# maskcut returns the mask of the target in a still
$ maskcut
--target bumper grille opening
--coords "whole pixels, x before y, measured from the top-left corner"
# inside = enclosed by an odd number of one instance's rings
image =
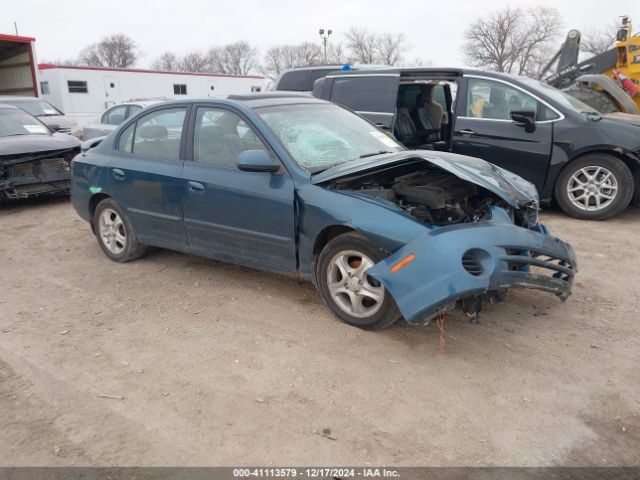
[[[476,276],[481,276],[484,272],[484,268],[481,261],[477,257],[471,249],[463,254],[462,259],[462,265],[465,270],[471,275]]]
[[[508,266],[508,270],[515,272],[521,272],[533,274],[542,277],[549,277],[569,283],[573,280],[575,273],[574,267],[569,261],[555,257],[543,252],[539,252],[532,250],[526,251],[509,248],[506,248],[507,255],[500,259],[506,261]]]

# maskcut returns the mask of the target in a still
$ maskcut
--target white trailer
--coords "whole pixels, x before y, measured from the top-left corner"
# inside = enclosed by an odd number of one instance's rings
[[[232,94],[243,94],[265,90],[265,77],[254,75],[241,76],[224,74],[171,72],[137,69],[123,69],[96,67],[60,66],[49,64],[39,64],[41,97],[73,118],[82,126],[88,122],[93,120],[108,108],[121,102],[136,99],[172,99],[222,97]]]
[[[0,96],[5,95],[38,96],[38,84],[34,44],[36,39],[28,37],[0,34]]]

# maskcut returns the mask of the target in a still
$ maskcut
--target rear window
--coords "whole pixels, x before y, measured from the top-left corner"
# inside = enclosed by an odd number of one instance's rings
[[[297,71],[292,71],[284,73],[278,82],[276,90],[303,91],[311,91],[313,87],[312,75],[310,70],[301,70]]]
[[[331,101],[338,103],[356,111],[371,112],[393,113],[396,105],[398,76],[361,76],[363,77],[339,78],[335,78],[333,84],[331,92]]]

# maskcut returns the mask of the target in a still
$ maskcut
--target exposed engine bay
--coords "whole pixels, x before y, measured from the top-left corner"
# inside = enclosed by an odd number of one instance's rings
[[[391,166],[372,172],[359,173],[348,177],[342,177],[333,181],[328,187],[371,197],[393,203],[421,222],[432,225],[444,225],[482,221],[490,218],[490,205],[497,205],[512,213],[516,224],[529,225],[530,221],[524,219],[525,212],[515,213],[506,202],[491,192],[475,184],[460,178],[434,165],[429,165],[424,162],[411,162],[399,165]]]

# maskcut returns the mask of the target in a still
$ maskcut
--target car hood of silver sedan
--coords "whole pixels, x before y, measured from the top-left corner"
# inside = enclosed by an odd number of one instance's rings
[[[321,184],[332,180],[378,169],[394,164],[422,160],[432,164],[464,180],[471,182],[488,190],[497,195],[514,208],[527,207],[538,207],[538,194],[534,185],[516,174],[480,159],[446,152],[440,152],[425,150],[410,150],[364,158],[337,165],[311,175],[312,184]]]

